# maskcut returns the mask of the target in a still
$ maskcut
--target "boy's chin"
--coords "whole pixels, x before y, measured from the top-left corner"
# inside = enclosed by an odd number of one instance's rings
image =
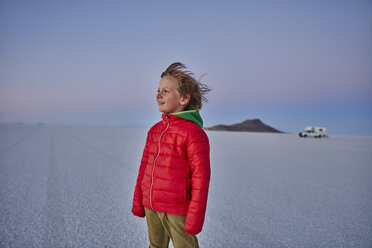
[[[162,108],[157,109],[159,110],[159,112],[163,113],[167,113],[167,111]]]

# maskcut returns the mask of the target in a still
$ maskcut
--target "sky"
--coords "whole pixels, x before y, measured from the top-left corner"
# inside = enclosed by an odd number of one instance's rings
[[[326,127],[329,134],[354,135],[372,135],[372,1],[355,0],[291,1],[106,1],[89,0],[61,1],[18,0],[14,1],[1,0],[0,5],[0,123],[48,123],[137,127],[149,127],[160,119],[155,97],[161,73],[172,63],[178,61],[184,63],[195,76],[212,89],[205,104],[200,112],[206,126],[237,123],[248,119],[259,118],[265,123],[284,132],[297,133],[311,125]]]

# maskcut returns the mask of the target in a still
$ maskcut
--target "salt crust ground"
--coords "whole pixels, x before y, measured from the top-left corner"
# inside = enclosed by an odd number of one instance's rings
[[[198,235],[200,247],[372,247],[372,137],[332,136],[327,139],[302,139],[293,134],[278,134],[223,132],[208,131],[211,147],[212,174],[206,219],[203,231]],[[29,125],[0,125],[0,247],[148,247],[145,220],[133,216],[130,212],[133,190],[147,130],[142,129]]]

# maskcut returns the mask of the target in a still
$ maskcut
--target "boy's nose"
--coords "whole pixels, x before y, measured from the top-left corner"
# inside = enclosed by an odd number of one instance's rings
[[[156,97],[157,99],[162,97],[162,95],[159,91],[156,95]]]

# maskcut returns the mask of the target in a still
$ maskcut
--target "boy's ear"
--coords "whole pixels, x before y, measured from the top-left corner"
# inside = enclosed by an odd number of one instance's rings
[[[181,103],[180,101],[181,105],[185,106],[189,103],[191,96],[190,98],[190,94],[186,94],[186,95],[181,97]]]

